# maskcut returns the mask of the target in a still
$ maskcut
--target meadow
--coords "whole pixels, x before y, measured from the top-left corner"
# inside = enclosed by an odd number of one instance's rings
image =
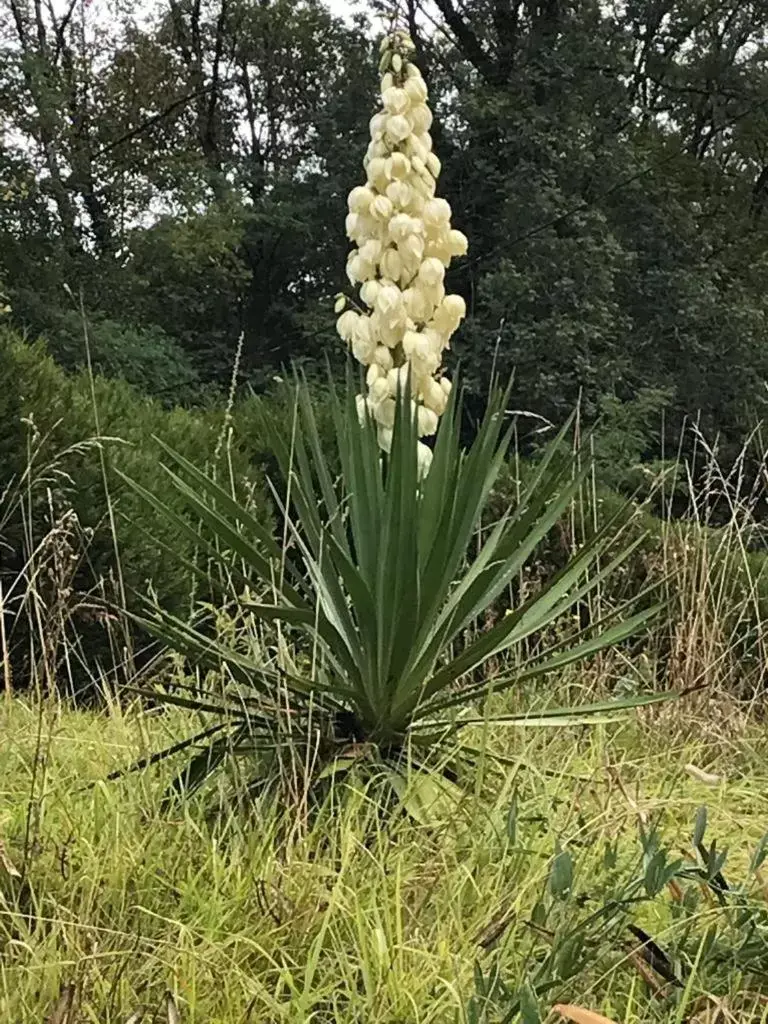
[[[768,962],[768,878],[753,862],[768,822],[768,737],[763,727],[720,696],[636,712],[625,723],[576,729],[490,730],[487,748],[505,756],[503,767],[489,757],[475,777],[459,780],[459,799],[384,818],[373,781],[340,776],[318,806],[308,806],[306,793],[249,799],[235,770],[204,795],[161,812],[161,796],[169,773],[152,768],[109,783],[106,775],[194,727],[186,712],[157,714],[135,704],[91,713],[52,701],[7,700],[0,711],[0,835],[2,842],[0,925],[0,1010],[7,1021],[176,1021],[221,1024],[252,1021],[426,1022],[560,1019],[550,1006],[573,1003],[619,1022],[768,1021],[764,975]],[[728,853],[722,871],[731,888],[726,899],[700,879],[671,880],[652,896],[636,884],[648,873],[641,838],[656,830],[669,859],[697,863],[692,837],[699,808],[708,808],[706,844]],[[518,1014],[515,1003],[554,951],[569,949],[573,965],[545,970],[546,986]],[[676,983],[649,967],[630,925],[642,928],[667,955]],[[599,911],[626,898],[630,904],[603,918]],[[740,908],[756,923],[750,944]]]

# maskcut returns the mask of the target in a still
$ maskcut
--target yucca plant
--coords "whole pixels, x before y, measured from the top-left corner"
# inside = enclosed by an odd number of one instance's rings
[[[383,760],[415,755],[421,763],[429,749],[445,743],[478,717],[487,698],[511,687],[547,677],[632,635],[658,610],[654,607],[619,622],[607,622],[525,656],[522,643],[535,634],[546,635],[547,627],[593,591],[634,549],[634,545],[600,566],[599,559],[612,535],[610,524],[582,548],[554,578],[489,629],[467,636],[469,629],[510,584],[583,485],[587,468],[575,473],[572,458],[562,455],[561,436],[549,447],[522,496],[478,542],[479,518],[507,453],[511,431],[503,432],[506,394],[496,391],[470,449],[462,450],[459,435],[461,401],[451,399],[438,431],[430,473],[420,478],[416,423],[406,396],[398,403],[390,456],[380,456],[375,421],[366,415],[361,423],[351,386],[344,397],[333,396],[337,451],[328,451],[321,441],[308,387],[296,387],[296,429],[289,439],[273,426],[269,438],[279,465],[282,485],[274,493],[285,519],[289,542],[284,548],[270,530],[212,478],[166,446],[168,477],[193,514],[187,519],[144,490],[144,497],[198,543],[206,556],[240,592],[270,594],[263,603],[240,597],[240,607],[262,621],[286,623],[312,658],[306,675],[279,670],[258,656],[218,640],[206,619],[190,624],[157,609],[140,624],[195,665],[218,673],[215,694],[190,687],[152,694],[159,699],[217,716],[218,722],[186,744],[203,746],[181,777],[188,787],[200,784],[230,751],[275,748],[281,706],[290,709],[292,745],[317,737],[324,758],[338,754],[354,741],[366,743]],[[549,710],[536,720],[567,723],[622,710],[645,701],[636,699]],[[476,672],[487,660],[516,648],[515,668],[486,680]],[[529,719],[524,714],[495,717],[511,724]]]
[[[513,669],[488,680],[475,673],[487,660],[521,646],[591,592],[630,552],[599,565],[608,532],[596,536],[550,583],[488,630],[471,635],[471,627],[514,579],[549,530],[560,519],[586,476],[559,452],[566,428],[544,457],[524,494],[482,538],[477,534],[483,508],[507,454],[511,433],[504,430],[508,392],[494,391],[472,445],[464,452],[460,442],[461,402],[449,380],[439,374],[442,355],[466,311],[462,297],[445,293],[444,274],[453,257],[467,252],[467,237],[451,227],[450,204],[434,195],[441,164],[431,149],[426,85],[410,58],[413,47],[405,33],[396,32],[382,44],[381,111],[371,120],[371,143],[365,158],[366,182],[350,191],[346,233],[356,244],[346,267],[351,284],[360,283],[358,309],[346,308],[346,296],[337,296],[338,332],[365,370],[365,394],[356,395],[352,373],[344,396],[332,395],[336,452],[324,450],[307,386],[297,382],[295,428],[289,439],[272,427],[269,440],[282,476],[273,490],[285,524],[284,544],[211,478],[168,448],[168,474],[191,516],[171,512],[157,497],[144,492],[148,501],[193,539],[223,579],[235,584],[241,610],[307,639],[308,671],[279,668],[217,639],[210,629],[157,612],[142,624],[199,668],[213,669],[222,683],[217,697],[188,688],[161,697],[220,717],[220,722],[172,750],[206,741],[182,777],[188,785],[196,785],[233,749],[273,749],[284,740],[295,747],[316,736],[321,754],[332,755],[352,740],[364,742],[381,759],[421,756],[471,722],[490,693],[547,676],[628,637],[653,614],[653,609],[517,658]],[[548,720],[574,720],[573,708],[548,712]],[[580,710],[578,717],[618,709],[612,703]],[[246,595],[268,594],[260,604]],[[437,435],[433,448],[422,438]]]

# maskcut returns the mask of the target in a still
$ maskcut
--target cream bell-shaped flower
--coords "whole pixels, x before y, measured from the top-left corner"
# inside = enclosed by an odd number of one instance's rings
[[[420,76],[409,77],[404,84],[404,89],[411,103],[415,105],[419,104],[426,103],[428,93],[423,78]]]
[[[386,161],[385,168],[385,172],[388,178],[401,180],[406,178],[411,170],[411,165],[409,159],[404,153],[398,152],[394,152],[390,158]]]
[[[393,357],[390,349],[383,345],[379,345],[373,353],[373,361],[380,369],[382,373],[387,373],[393,366]]]
[[[463,232],[454,229],[449,232],[448,241],[451,256],[465,256],[468,250],[468,240],[466,236]]]
[[[445,273],[445,268],[439,260],[433,257],[427,257],[421,264],[419,268],[418,275],[419,282],[427,289],[434,289],[442,283]]]
[[[387,119],[386,124],[386,136],[395,144],[403,142],[410,135],[412,130],[410,122],[406,116],[402,114],[394,114]]]
[[[379,427],[377,433],[377,437],[379,445],[385,453],[390,453],[391,451],[393,436],[393,430],[385,427]]]
[[[363,213],[367,212],[374,201],[376,197],[375,193],[369,188],[365,186],[357,186],[349,193],[348,200],[348,207],[351,213]]]
[[[451,208],[444,198],[436,196],[436,183],[441,171],[440,159],[432,151],[432,113],[428,104],[428,89],[417,66],[411,60],[415,48],[405,33],[398,31],[382,43],[381,107],[370,120],[370,142],[363,161],[366,182],[349,191],[345,231],[355,247],[347,259],[347,274],[352,284],[360,284],[361,308],[344,310],[337,320],[337,331],[366,371],[367,396],[358,396],[357,409],[362,419],[369,414],[377,421],[379,446],[386,452],[391,449],[396,398],[409,381],[419,437],[434,435],[450,394],[450,381],[439,376],[442,354],[467,311],[460,295],[446,295],[444,279],[452,258],[467,254],[467,236],[451,227]],[[417,454],[420,474],[428,472],[432,457],[430,447],[419,441]]]
[[[382,90],[381,99],[384,107],[387,112],[395,115],[404,113],[408,108],[411,102],[408,93],[402,88],[393,85]]]
[[[381,427],[392,429],[394,426],[396,407],[396,400],[392,397],[387,397],[375,405],[373,412],[374,418]]]
[[[429,436],[435,434],[438,426],[438,416],[434,410],[430,409],[423,405],[418,407],[417,419],[419,437]]]
[[[362,284],[360,291],[360,296],[363,302],[368,306],[372,308],[375,304],[376,298],[380,288],[379,282],[375,280],[369,280]]]
[[[447,403],[447,396],[444,392],[440,384],[435,380],[430,378],[425,384],[422,390],[422,400],[425,407],[431,410],[438,416],[442,415]]]
[[[422,478],[428,474],[433,458],[433,451],[424,443],[420,441],[417,444],[417,463],[419,475]]]
[[[357,323],[360,318],[360,314],[352,310],[346,310],[337,319],[336,324],[337,332],[343,340],[348,341],[353,337]]]

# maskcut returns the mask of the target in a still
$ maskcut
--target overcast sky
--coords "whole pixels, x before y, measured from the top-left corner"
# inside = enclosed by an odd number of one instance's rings
[[[342,16],[348,16],[355,12],[351,4],[346,0],[325,0],[327,7],[335,14]]]

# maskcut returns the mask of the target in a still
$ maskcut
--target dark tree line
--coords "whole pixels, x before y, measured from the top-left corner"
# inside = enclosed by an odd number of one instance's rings
[[[766,267],[768,247],[768,6],[759,0],[537,0],[403,0],[399,16],[411,28],[436,114],[434,136],[444,169],[440,185],[472,247],[451,282],[467,299],[470,315],[456,346],[473,393],[483,395],[492,369],[515,373],[516,407],[558,421],[580,400],[586,419],[603,418],[603,436],[617,463],[656,457],[675,444],[682,421],[691,416],[730,452],[765,413],[768,354]],[[44,0],[0,0],[0,283],[16,325],[44,336],[65,366],[82,360],[80,329],[68,289],[82,296],[91,320],[96,363],[150,391],[193,397],[228,380],[238,336],[244,332],[242,375],[258,388],[292,358],[316,367],[338,350],[329,298],[343,286],[345,195],[358,180],[374,98],[377,37],[383,23],[376,2],[360,3],[355,20],[339,20],[318,0],[163,0],[140,22],[127,4],[118,17],[107,17],[96,0],[75,0],[64,10]]]

